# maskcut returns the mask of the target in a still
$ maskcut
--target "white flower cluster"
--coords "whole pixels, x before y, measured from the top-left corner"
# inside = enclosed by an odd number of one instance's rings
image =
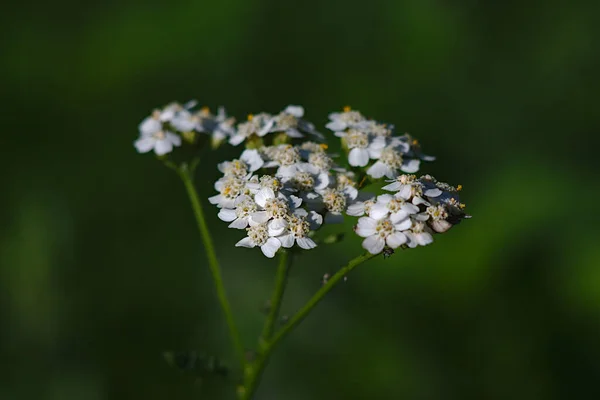
[[[394,195],[384,194],[362,202],[357,202],[349,206],[347,213],[354,216],[363,216],[358,221],[355,231],[358,235],[365,238],[362,244],[365,249],[374,255],[382,252],[385,246],[395,249],[402,245],[412,248],[419,246],[424,246],[433,242],[433,233],[443,233],[462,220],[470,217],[463,212],[465,205],[459,201],[458,192],[462,186],[453,187],[445,183],[439,182],[428,174],[417,179],[415,175],[400,175],[382,189],[395,192]]]
[[[412,248],[432,243],[434,233],[442,233],[468,216],[458,196],[459,186],[455,188],[426,175],[419,178],[411,174],[419,170],[421,160],[431,161],[436,158],[422,154],[418,141],[407,135],[394,135],[394,126],[365,118],[361,113],[348,107],[341,112],[331,113],[326,127],[342,140],[342,147],[347,158],[338,165],[328,153],[324,138],[304,116],[304,107],[291,104],[278,114],[257,113],[236,126],[234,118],[228,117],[222,107],[215,116],[206,107],[195,111],[196,101],[182,105],[173,102],[160,110],[156,110],[139,125],[140,137],[134,144],[138,151],[144,153],[154,150],[157,155],[165,155],[184,142],[195,143],[199,132],[211,135],[213,147],[225,142],[235,146],[244,143],[246,148],[237,159],[220,163],[217,168],[224,175],[213,185],[218,193],[208,200],[219,208],[218,216],[232,228],[246,231],[246,236],[235,245],[245,247],[260,247],[265,256],[272,258],[281,247],[290,248],[296,245],[305,250],[318,246],[312,237],[322,224],[342,222],[344,214],[361,217],[354,229],[363,239],[363,248],[374,254],[399,247]],[[369,176],[371,181],[386,177],[389,183],[381,189],[395,193],[369,197],[358,190]],[[351,166],[354,172],[344,169],[342,165]]]
[[[358,167],[366,167],[371,164],[366,171],[369,176],[376,179],[384,177],[393,178],[402,172],[411,173],[418,171],[421,160],[432,161],[436,158],[422,154],[417,141],[407,134],[400,136],[394,136],[394,127],[389,125],[365,118],[360,112],[353,110],[349,107],[345,107],[343,112],[336,112],[329,115],[330,122],[325,126],[330,130],[334,131],[335,135],[342,138],[344,146],[349,150],[348,161],[351,166]]]
[[[161,156],[170,153],[174,148],[182,145],[182,137],[190,142],[194,141],[196,133],[203,133],[211,136],[213,145],[217,145],[235,133],[235,119],[227,116],[224,108],[220,107],[217,114],[213,115],[206,106],[194,112],[193,110],[197,103],[196,101],[191,101],[183,105],[174,102],[161,109],[154,110],[152,114],[144,119],[139,126],[140,137],[133,143],[139,153],[146,153],[153,150],[157,155]]]
[[[287,144],[264,146],[258,149],[246,149],[239,159],[220,163],[218,168],[224,174],[215,184],[215,189],[220,193],[209,198],[210,202],[220,208],[218,215],[220,219],[229,223],[230,228],[246,230],[247,236],[238,242],[235,246],[252,247],[260,247],[264,255],[271,258],[280,247],[290,248],[296,244],[302,249],[311,249],[317,246],[311,235],[324,223],[334,223],[342,220],[346,205],[357,198],[358,192],[352,173],[335,166],[333,159],[325,152],[327,146],[313,142],[305,142],[301,145],[295,146]],[[258,169],[265,170],[267,174],[257,174]]]
[[[250,114],[247,121],[238,125],[236,132],[230,136],[229,143],[236,146],[253,137],[261,138],[271,133],[281,133],[291,138],[302,138],[307,134],[312,136],[320,140],[324,139],[323,135],[318,132],[313,124],[303,119],[304,115],[304,107],[295,105],[289,105],[286,109],[274,116],[268,113]]]

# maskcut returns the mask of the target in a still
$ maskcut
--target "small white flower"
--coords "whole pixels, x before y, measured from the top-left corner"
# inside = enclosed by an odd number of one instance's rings
[[[266,224],[260,224],[247,228],[247,232],[248,236],[236,243],[235,247],[242,247],[253,248],[258,246],[266,257],[273,258],[281,246],[281,243],[279,239],[270,236]]]
[[[267,223],[268,231],[270,236],[276,236],[281,235],[287,226],[287,216],[292,213],[303,201],[295,196],[290,196],[289,200],[281,194],[277,195],[272,189],[267,187],[259,190],[255,195],[254,200],[262,209],[251,214],[251,218],[253,222],[261,224]]]
[[[247,149],[242,152],[240,159],[249,166],[248,171],[253,172],[261,168],[265,164],[257,149]]]
[[[139,153],[146,153],[152,150],[159,156],[170,153],[173,149],[173,147],[181,146],[181,137],[171,132],[159,130],[149,134],[142,134],[140,138],[134,142],[134,146]]]
[[[261,137],[270,132],[275,122],[272,116],[266,113],[262,113],[254,115],[248,115],[248,121],[238,124],[237,132],[230,138],[229,143],[235,146],[240,144],[247,139],[254,135]]]
[[[231,176],[235,177],[242,178],[248,175],[248,167],[246,163],[241,160],[235,159],[231,161],[227,161],[217,164],[218,170],[224,174],[224,176]]]
[[[170,122],[173,127],[177,130],[181,132],[198,131],[200,128],[200,124],[201,120],[199,115],[195,113],[190,112],[189,110],[183,109],[175,114],[175,115]]]
[[[424,222],[418,221],[413,221],[413,225],[411,229],[404,231],[404,233],[408,240],[407,245],[410,248],[414,248],[418,246],[418,245],[423,246],[433,243],[433,238],[431,234],[429,229]]]
[[[247,187],[248,181],[236,176],[231,175],[229,176],[225,176],[217,181],[214,186],[216,190],[220,192],[219,194],[211,197],[209,197],[209,202],[220,208],[227,208],[231,209],[235,208],[235,201],[240,195],[249,194],[250,192],[249,188]]]
[[[396,224],[414,214],[419,213],[419,207],[407,202],[400,198],[395,198],[391,195],[385,194],[377,197],[377,202],[370,208],[369,215],[373,219],[378,220],[384,218],[389,217],[392,222]]]
[[[353,172],[342,169],[338,169],[336,177],[337,189],[342,191],[346,193],[348,198],[353,201],[357,198],[359,193],[356,187],[357,183],[354,179],[355,176]]]
[[[355,128],[359,129],[367,127],[369,123],[361,113],[357,111],[351,110],[350,107],[345,107],[342,113],[338,112],[329,114],[330,121],[325,127],[335,132],[339,132],[349,128]]]
[[[358,220],[358,224],[355,228],[355,232],[360,236],[365,238],[361,246],[372,254],[377,254],[381,252],[386,245],[391,248],[394,249],[407,242],[407,238],[405,234],[400,231],[407,229],[405,222],[398,224],[394,224],[389,218],[385,218],[377,220],[369,217],[362,217]],[[410,219],[409,224],[410,227]]]
[[[163,124],[171,121],[177,112],[186,108],[187,107],[192,108],[194,103],[190,102],[183,106],[174,102],[161,109],[154,110],[151,115],[147,117],[140,123],[139,128],[140,134],[149,136],[163,129]]]
[[[372,207],[376,202],[376,198],[372,198],[364,201],[356,201],[351,204],[347,207],[346,214],[353,216],[362,216],[366,214],[369,214]]]
[[[223,208],[219,210],[218,217],[225,222],[232,222],[229,226],[231,228],[240,229],[244,229],[249,225],[254,225],[250,215],[257,211],[257,205],[251,197],[243,195],[237,198],[235,202],[235,209],[229,209]]]
[[[287,231],[277,238],[281,241],[282,246],[286,248],[291,248],[296,242],[302,249],[311,249],[317,246],[315,242],[311,238],[307,236],[310,231],[310,223],[305,218],[296,216],[291,216],[288,221]]]
[[[395,177],[398,170],[403,166],[403,161],[401,153],[392,147],[386,147],[380,152],[379,160],[372,165],[366,172],[370,176],[377,179],[385,176],[391,179]]]
[[[319,192],[321,201],[326,211],[325,218],[325,223],[332,224],[344,222],[342,213],[345,211],[347,203],[349,199],[346,192],[333,188],[327,188]]]
[[[213,145],[217,145],[227,138],[235,135],[235,118],[227,116],[226,112],[224,107],[219,107],[217,115],[213,119],[205,121],[202,125],[202,130],[204,131],[211,132]]]
[[[348,161],[351,166],[357,166],[362,167],[366,166],[371,158],[375,159],[380,157],[382,151],[386,144],[385,137],[371,137],[366,133],[356,129],[350,129],[346,132],[337,132],[336,135],[345,138],[346,143],[350,151],[348,155]]]
[[[283,132],[291,138],[301,138],[305,136],[304,133],[315,136],[320,140],[324,140],[323,135],[316,130],[313,124],[303,119],[304,113],[304,109],[302,106],[294,105],[289,105],[285,110],[273,118],[274,122],[273,126],[269,132]]]

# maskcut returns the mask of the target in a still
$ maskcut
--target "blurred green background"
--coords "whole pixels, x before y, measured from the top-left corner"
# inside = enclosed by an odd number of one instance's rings
[[[139,122],[157,105],[194,98],[213,108],[223,103],[238,119],[257,111],[277,112],[290,103],[305,105],[308,119],[323,127],[329,112],[348,104],[371,117],[387,121],[419,138],[425,151],[439,158],[420,171],[465,187],[461,197],[474,217],[442,236],[432,246],[399,253],[387,260],[377,259],[356,270],[277,350],[258,393],[258,399],[600,399],[600,270],[597,149],[600,145],[598,2],[541,0],[492,2],[434,0],[347,2],[262,0],[57,2],[16,2],[5,7],[0,18],[0,80],[2,95],[2,195],[0,245],[1,399],[232,399],[230,383],[219,377],[201,380],[165,365],[162,351],[194,349],[232,360],[224,322],[216,302],[203,251],[184,189],[176,176],[149,156],[137,155],[132,145]],[[257,252],[232,247],[240,237],[216,218],[216,209],[208,208],[232,304],[248,347],[252,347],[262,325],[261,307],[269,296],[276,264]],[[291,274],[283,313],[292,314],[319,287],[322,276],[361,252],[359,238],[350,234],[345,242],[303,254]],[[234,156],[240,149],[227,148],[206,158],[198,184],[203,197],[211,196],[217,161]]]

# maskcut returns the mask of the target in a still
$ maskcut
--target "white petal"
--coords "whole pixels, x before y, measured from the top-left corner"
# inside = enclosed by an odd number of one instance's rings
[[[240,144],[245,140],[245,136],[241,134],[236,134],[230,137],[232,138],[229,139],[229,143],[234,146],[236,146]]]
[[[302,106],[294,105],[289,105],[284,111],[284,112],[292,115],[298,118],[302,118],[304,114],[304,109]]]
[[[429,201],[428,203],[426,200],[421,197],[417,196],[415,196],[414,198],[413,196],[412,203],[415,205],[424,204],[429,205]]]
[[[221,194],[217,194],[219,195],[212,196],[208,198],[208,199],[211,204],[218,204],[222,201],[223,197]]]
[[[382,204],[386,204],[387,205],[393,198],[393,196],[389,194],[385,194],[377,196],[377,202]]]
[[[437,197],[441,195],[443,193],[442,190],[441,190],[437,188],[432,188],[434,189],[429,189],[425,191],[424,190],[424,195],[428,197]]]
[[[415,239],[418,244],[422,246],[428,245],[429,244],[433,242],[433,238],[431,234],[427,232],[423,232],[421,233],[415,234]]]
[[[388,191],[398,191],[401,187],[402,186],[400,182],[396,181],[394,182],[389,184],[383,187],[382,189]]]
[[[292,234],[288,234],[280,236],[278,238],[284,248],[291,248],[294,244],[295,240]]]
[[[151,137],[142,137],[134,142],[134,145],[136,149],[139,153],[144,153],[148,152],[154,148],[155,143],[155,139]]]
[[[409,214],[405,212],[405,211],[401,209],[400,211],[396,212],[391,214],[390,217],[391,222],[395,224],[407,218]]]
[[[269,220],[269,217],[266,211],[259,211],[251,214],[251,220],[259,224],[264,223],[268,220]]]
[[[298,168],[296,164],[292,164],[294,165],[284,166],[280,166],[277,171],[277,175],[282,177],[285,178],[290,178],[295,175],[296,171],[297,172]]]
[[[324,172],[320,172],[322,173],[319,173],[315,182],[315,190],[322,190],[329,186],[330,181],[330,177],[328,173]]]
[[[367,171],[368,172],[366,173],[374,178],[380,178],[387,174],[387,173],[389,169],[385,164],[379,161],[378,161],[370,167]]]
[[[268,230],[269,236],[278,236],[282,234],[285,230],[288,224],[285,219],[281,218],[277,218],[269,222],[268,226]]]
[[[171,125],[177,130],[182,132],[186,132],[194,130],[196,123],[191,119],[191,115],[181,115],[171,120]]]
[[[302,203],[302,199],[296,196],[292,195],[289,196],[291,197],[289,197],[291,201],[293,208],[299,208]]]
[[[343,121],[339,120],[335,120],[326,124],[326,128],[329,129],[333,131],[343,131],[348,126]]]
[[[245,229],[248,225],[249,223],[248,218],[236,218],[232,223],[228,225],[229,228],[240,229]]]
[[[395,232],[387,237],[386,240],[387,245],[393,249],[395,249],[401,245],[407,242],[407,238],[403,233],[399,232]]]
[[[258,151],[255,149],[246,149],[241,153],[240,159],[250,166],[249,170],[252,172],[259,169],[263,166],[264,162]]]
[[[369,149],[375,151],[375,150],[379,150],[379,151],[386,147],[386,138],[382,136],[378,136],[373,139],[369,146]]]
[[[369,161],[369,151],[366,149],[357,148],[353,148],[348,155],[348,161],[351,166],[363,167],[367,165]]]
[[[406,203],[401,206],[401,210],[405,211],[408,214],[415,214],[419,212],[419,208],[415,205],[408,203]]]
[[[272,237],[268,239],[266,243],[261,246],[261,249],[264,255],[269,258],[273,258],[278,249],[281,247],[281,242],[277,239]]]
[[[377,221],[369,217],[363,217],[358,220],[358,224],[355,228],[355,232],[362,237],[366,237],[374,235],[376,232],[375,227],[376,229]]]
[[[433,221],[431,224],[432,227],[436,232],[441,233],[445,232],[452,227],[452,224],[445,220],[440,220],[436,221]]]
[[[400,222],[396,223],[395,224],[394,226],[396,230],[401,231],[407,230],[411,228],[412,226],[412,222],[410,218],[406,218],[406,219]]]
[[[389,211],[388,207],[384,204],[380,203],[375,203],[371,208],[368,216],[375,220],[379,220],[387,216],[389,212]]]
[[[363,202],[358,202],[348,206],[346,213],[351,216],[360,216],[364,215],[365,211],[365,206]]]
[[[243,247],[252,248],[256,246],[256,244],[248,237],[246,237],[242,239],[235,244],[236,247]]]
[[[168,140],[166,138],[161,140],[157,140],[155,143],[154,150],[157,155],[163,155],[168,153],[172,151],[173,147],[172,143]]]
[[[266,134],[270,132],[273,127],[275,122],[274,119],[269,119],[265,124],[257,133],[258,136],[261,137],[265,136]]]
[[[310,238],[305,237],[303,238],[297,238],[296,241],[299,247],[303,248],[304,249],[310,249],[314,248],[318,245]]]
[[[349,199],[353,200],[357,198],[359,193],[357,189],[351,186],[348,186],[342,190],[344,191],[342,192],[346,193]]]
[[[412,189],[411,185],[401,185],[401,187],[397,195],[398,196],[406,200],[408,200],[412,195]]]
[[[323,222],[323,219],[322,215],[314,211],[311,211],[309,217],[308,216],[308,221],[310,225],[310,229],[315,230],[320,226],[321,226]]]
[[[410,231],[405,231],[404,234],[407,238],[407,242],[406,245],[410,248],[414,248],[418,246],[418,244],[416,241],[415,235]]]
[[[235,206],[235,199],[223,198],[222,198],[220,202],[219,206],[223,208],[228,208],[233,209]]]
[[[148,117],[142,121],[139,126],[139,130],[142,135],[144,135],[148,136],[153,134],[161,130],[162,128],[162,123],[158,120],[154,118],[150,117]]]
[[[398,174],[397,173],[397,169],[392,168],[388,166],[385,175],[386,177],[391,179],[395,178]]]
[[[413,160],[405,160],[402,165],[400,169],[404,172],[409,173],[414,173],[418,171],[419,169],[420,164],[420,160],[416,159],[411,159]]]
[[[255,201],[259,206],[264,207],[268,199],[274,199],[275,197],[274,191],[270,188],[262,188],[264,189],[259,190],[255,196]]]
[[[294,210],[293,214],[300,217],[306,217],[308,216],[308,212],[303,208],[299,208],[295,210]]]
[[[237,218],[235,210],[231,209],[221,208],[218,214],[219,219],[223,220],[221,221],[229,222],[233,221]]]
[[[429,214],[425,213],[421,213],[412,215],[412,217],[414,220],[421,221],[427,221],[429,218]]]
[[[177,147],[181,146],[182,141],[180,136],[171,132],[167,131],[165,133],[166,137],[173,145]]]
[[[378,235],[374,235],[366,238],[362,243],[362,247],[368,251],[372,254],[376,254],[380,253],[383,249],[385,245],[385,241],[380,237]]]

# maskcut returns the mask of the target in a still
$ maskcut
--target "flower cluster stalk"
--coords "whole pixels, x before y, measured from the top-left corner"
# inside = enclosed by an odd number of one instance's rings
[[[185,164],[177,170],[183,182],[190,200],[194,214],[205,249],[208,261],[208,265],[213,279],[218,299],[226,319],[230,336],[234,349],[243,369],[245,365],[245,351],[231,309],[223,283],[219,264],[210,232],[207,226],[202,206],[193,183],[193,172]]]

